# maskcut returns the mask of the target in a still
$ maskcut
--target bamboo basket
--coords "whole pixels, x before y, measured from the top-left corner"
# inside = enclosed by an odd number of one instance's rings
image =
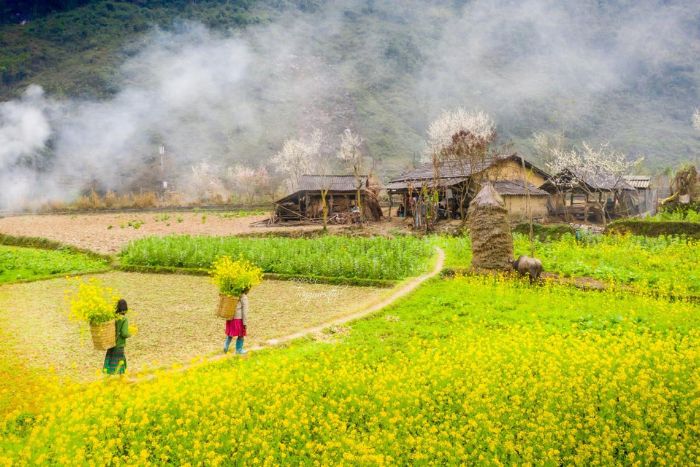
[[[116,334],[115,319],[107,322],[94,325],[90,325],[90,329],[94,348],[97,350],[106,350],[115,346],[116,344]]]
[[[217,317],[229,320],[233,319],[239,299],[239,297],[237,297],[220,294],[219,297],[219,302],[216,313]]]

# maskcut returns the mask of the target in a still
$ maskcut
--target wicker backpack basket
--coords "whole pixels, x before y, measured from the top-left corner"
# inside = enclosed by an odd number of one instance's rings
[[[116,334],[115,319],[107,322],[93,325],[90,325],[90,329],[94,347],[97,350],[106,350],[115,346],[116,344]]]
[[[220,294],[219,297],[219,302],[216,313],[216,316],[223,319],[230,320],[234,317],[239,300],[239,297],[231,296]]]

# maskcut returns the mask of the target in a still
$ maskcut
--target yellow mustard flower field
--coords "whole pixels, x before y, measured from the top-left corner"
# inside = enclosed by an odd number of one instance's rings
[[[690,465],[700,463],[700,305],[689,300],[666,300],[643,294],[629,295],[619,291],[587,292],[560,285],[533,286],[509,279],[485,277],[433,279],[411,295],[373,317],[353,323],[349,332],[333,342],[299,341],[286,348],[256,352],[247,358],[228,359],[185,372],[164,373],[149,381],[135,382],[120,378],[81,385],[65,384],[59,389],[35,395],[35,404],[4,413],[0,428],[0,464],[185,465],[388,465],[473,464]]]

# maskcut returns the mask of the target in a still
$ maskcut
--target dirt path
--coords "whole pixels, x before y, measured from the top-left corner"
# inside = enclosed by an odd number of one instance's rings
[[[263,349],[280,345],[303,337],[318,334],[331,327],[345,324],[349,322],[363,318],[392,304],[416,289],[423,283],[439,274],[443,268],[446,253],[440,248],[435,246],[437,254],[435,264],[431,271],[409,280],[392,291],[390,295],[373,304],[362,309],[313,327],[304,329],[298,332],[280,338],[268,339],[265,343],[248,348],[249,353]],[[183,372],[200,366],[235,356],[234,353],[215,355],[201,360],[195,363],[182,366],[172,369],[165,370],[163,373],[167,374]],[[139,383],[155,379],[158,374],[148,374],[128,379],[133,383]]]

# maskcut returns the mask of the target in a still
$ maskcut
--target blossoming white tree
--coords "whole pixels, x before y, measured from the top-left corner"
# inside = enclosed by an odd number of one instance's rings
[[[615,193],[619,192],[623,184],[623,178],[635,164],[638,164],[642,160],[630,161],[624,153],[610,149],[608,144],[601,144],[599,148],[594,148],[583,141],[581,149],[575,148],[568,150],[553,148],[550,161],[545,165],[553,176],[552,182],[556,185],[565,187],[570,190],[579,189],[585,193],[588,200],[591,196],[602,214],[604,224],[606,223],[607,213],[600,197],[596,195],[599,187],[603,187]]]
[[[455,146],[455,136],[464,136],[458,142],[465,149],[481,148],[490,144],[496,138],[495,124],[489,115],[481,111],[471,112],[461,107],[454,110],[445,111],[431,123],[428,129],[427,148],[423,159],[430,162],[437,156],[442,158],[459,157],[459,155],[449,150]]]
[[[346,129],[341,135],[341,142],[337,157],[351,170],[355,180],[357,204],[360,214],[361,221],[362,219],[361,188],[363,165],[365,156],[362,152],[361,147],[363,143],[363,139],[359,135],[354,133],[351,129]]]
[[[433,192],[437,190],[441,169],[445,163],[450,163],[462,173],[470,173],[469,184],[462,184],[462,189],[459,195],[459,212],[465,220],[464,202],[470,189],[476,189],[480,182],[480,176],[481,172],[473,170],[474,167],[482,166],[490,155],[489,148],[496,138],[495,123],[489,115],[480,111],[468,111],[461,107],[454,110],[445,111],[429,125],[426,149],[423,159],[432,163],[434,180]],[[437,216],[431,215],[432,220]]]
[[[307,138],[299,138],[286,140],[281,150],[272,159],[282,173],[286,174],[288,189],[293,192],[299,186],[299,182],[302,175],[310,173],[312,169],[314,161],[318,156],[322,141],[322,134],[320,130],[316,130]]]
[[[700,131],[700,109],[696,109],[693,115],[693,117],[692,119],[694,128]]]

